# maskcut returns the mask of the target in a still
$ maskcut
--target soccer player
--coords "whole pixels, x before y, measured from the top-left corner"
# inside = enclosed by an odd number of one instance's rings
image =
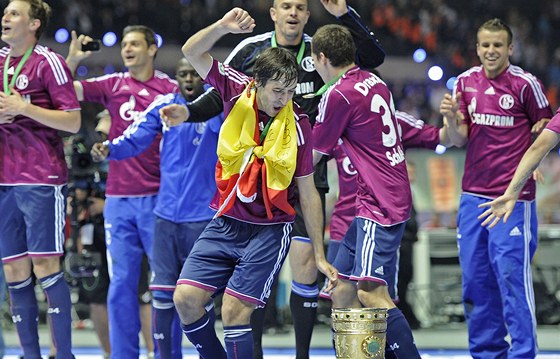
[[[330,241],[327,253],[327,260],[335,266],[339,271],[339,278],[346,279],[343,275],[343,271],[337,267],[334,261],[337,255],[338,249],[341,244],[350,225],[355,217],[356,210],[355,201],[356,193],[358,188],[356,183],[357,171],[346,154],[341,146],[337,144],[333,149],[329,156],[336,161],[338,177],[338,197],[334,206],[330,222]],[[429,125],[409,114],[401,111],[396,111],[395,115],[402,132],[402,141],[405,150],[411,148],[423,148],[435,150],[438,144],[447,147],[451,145],[448,137],[446,127],[440,128]],[[329,294],[321,290],[321,297],[329,299]],[[340,281],[339,286],[344,284]],[[342,308],[345,306],[338,306],[336,307]]]
[[[154,209],[160,184],[159,153],[159,135],[154,140],[146,150],[137,156],[117,161],[110,161],[107,182],[105,207],[104,211],[110,282],[107,305],[108,305],[112,354],[114,358],[137,358],[139,354],[139,341],[138,334],[141,327],[137,294],[143,254],[146,254],[151,262],[153,236],[155,225]],[[124,130],[138,118],[155,99],[165,94],[178,92],[177,83],[165,74],[154,69],[154,59],[158,51],[154,31],[140,24],[124,28],[121,44],[121,56],[128,71],[73,82],[79,100],[102,103],[111,115],[110,141],[123,134]],[[72,70],[76,69],[80,61],[92,54],[81,50],[81,44],[89,42],[91,38],[72,32],[72,40],[66,60]]]
[[[354,63],[355,46],[347,29],[338,25],[327,25],[320,28],[313,37],[312,54],[316,69],[328,86],[321,99],[317,121],[313,130],[314,142],[314,163],[329,152],[339,142],[357,171],[356,216],[353,223],[356,229],[356,254],[349,280],[357,281],[357,298],[362,306],[368,308],[388,308],[387,345],[399,358],[420,358],[410,328],[403,315],[393,302],[396,298],[396,281],[398,261],[398,251],[405,224],[409,218],[412,201],[399,125],[396,119],[392,95],[385,83],[373,73],[359,68]],[[339,255],[343,253],[344,246],[340,246]],[[337,295],[338,287],[332,295]]]
[[[61,271],[60,260],[64,250],[65,212],[68,174],[59,130],[75,133],[79,130],[81,122],[80,107],[72,85],[72,75],[61,56],[38,44],[38,40],[45,29],[51,14],[50,6],[40,0],[12,0],[6,5],[2,18],[2,41],[9,45],[0,50],[0,65],[3,70],[2,90],[0,96],[0,249],[11,302],[12,317],[26,359],[41,359],[37,324],[38,310],[31,270],[38,279],[47,299],[53,339],[57,352],[57,358],[71,359],[71,303],[69,289]]]
[[[537,246],[537,222],[535,202],[535,180],[529,179],[521,191],[518,201],[507,223],[500,223],[490,231],[482,225],[478,218],[484,211],[479,205],[503,194],[513,176],[517,165],[531,144],[533,133],[541,131],[552,115],[542,84],[533,75],[510,63],[509,58],[513,52],[512,33],[509,27],[499,19],[487,20],[478,30],[476,46],[481,65],[470,69],[460,75],[454,87],[453,96],[446,94],[439,108],[448,126],[448,133],[455,146],[468,145],[462,183],[462,193],[457,220],[457,235],[462,276],[463,300],[469,335],[469,349],[473,358],[534,358],[537,352],[535,308],[532,283],[531,261]],[[511,346],[504,338],[511,335]]]
[[[482,224],[492,228],[502,219],[505,224],[514,211],[522,190],[529,179],[546,155],[560,143],[560,109],[558,109],[555,115],[547,125],[543,132],[539,136],[523,156],[510,183],[503,195],[489,202],[479,205],[480,208],[491,207],[479,216],[479,219],[485,219]]]
[[[310,16],[307,0],[274,0],[269,14],[274,24],[274,30],[246,38],[238,44],[226,59],[224,63],[249,76],[253,76],[256,60],[261,53],[271,47],[285,48],[296,56],[299,71],[294,100],[309,117],[312,127],[315,122],[320,96],[312,95],[325,84],[315,69],[311,57],[311,36],[304,33],[304,28]],[[296,340],[296,359],[309,359],[309,349],[317,310],[319,289],[317,283],[317,271],[313,258],[312,247],[301,212],[300,206],[296,203],[297,216],[293,228],[289,260],[293,279],[291,287],[290,305]],[[327,11],[352,32],[353,41],[359,46],[356,56],[359,65],[371,68],[377,67],[383,63],[385,54],[373,33],[369,30],[355,10],[348,6],[345,0],[322,0],[321,2]],[[325,196],[328,190],[326,157],[315,166],[314,181],[321,197],[323,216],[325,215]],[[265,316],[264,309],[258,309],[253,315],[252,319],[255,342],[254,359],[262,359],[262,334]],[[201,111],[202,105],[189,106],[190,111]],[[210,106],[205,105],[208,110]]]
[[[170,104],[186,105],[204,93],[205,88],[199,75],[185,58],[181,58],[177,64],[176,76],[181,92],[160,97],[120,136],[109,142],[95,144],[92,149],[92,157],[96,160],[107,158],[111,160],[120,160],[136,156],[150,146],[157,135],[163,134],[160,159],[161,175],[160,190],[154,211],[156,215],[152,263],[153,275],[150,286],[153,296],[153,318],[154,338],[158,351],[158,357],[163,359],[182,358],[181,349],[182,333],[179,324],[179,319],[173,304],[173,293],[183,265],[195,241],[216,212],[208,207],[216,191],[214,172],[217,159],[216,152],[218,135],[222,122],[222,115],[205,122],[197,123],[187,122],[175,127],[169,127],[160,117],[159,110]],[[214,309],[212,305],[208,310],[211,316]]]
[[[298,185],[305,222],[312,241],[318,268],[336,284],[336,271],[325,259],[322,241],[323,237],[320,199],[314,184],[310,136],[311,128],[307,118],[291,100],[296,90],[298,71],[297,59],[286,49],[269,48],[260,55],[255,65],[254,78],[248,77],[228,66],[215,61],[208,53],[217,40],[227,33],[250,33],[255,26],[254,21],[243,9],[234,8],[221,19],[191,37],[183,47],[183,52],[202,78],[215,87],[224,102],[225,121],[218,142],[218,162],[216,173],[219,195],[212,204],[219,212],[199,238],[185,264],[175,292],[174,300],[183,324],[183,331],[204,358],[253,358],[253,345],[250,318],[255,307],[264,305],[288,251],[295,204],[294,186]],[[222,308],[222,314],[227,354],[217,338],[214,328],[210,326],[203,306],[214,292],[225,290]]]
[[[331,155],[336,159],[339,178],[339,196],[335,204],[331,220],[331,239],[327,254],[327,258],[339,272],[339,281],[335,293],[331,296],[329,292],[321,291],[321,297],[333,300],[332,308],[358,308],[363,307],[357,297],[356,284],[355,280],[350,280],[355,259],[356,241],[356,225],[353,221],[356,215],[356,194],[358,190],[357,178],[358,172],[341,146],[337,145]],[[439,128],[429,125],[411,115],[401,111],[396,111],[395,115],[402,132],[402,141],[404,149],[417,148],[435,149],[439,145],[447,147],[451,145],[445,127]],[[401,290],[400,282],[403,268],[403,247],[404,235],[413,217],[406,222],[399,252],[398,295],[399,304],[406,299],[406,292]],[[387,359],[394,357],[391,346],[385,347]],[[410,326],[417,323],[411,323],[405,312],[403,312]],[[342,246],[341,256],[337,256],[338,249]],[[410,178],[410,163],[407,163],[407,168]],[[411,262],[405,262],[404,266],[412,266]]]

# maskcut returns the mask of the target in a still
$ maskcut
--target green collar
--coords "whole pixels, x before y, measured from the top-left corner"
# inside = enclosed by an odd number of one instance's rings
[[[302,36],[302,41],[296,57],[297,62],[298,66],[301,62],[303,58],[305,51],[305,41],[304,43],[303,38]],[[271,46],[274,48],[278,47],[278,45],[276,39],[275,32],[273,32],[272,35],[271,42]]]

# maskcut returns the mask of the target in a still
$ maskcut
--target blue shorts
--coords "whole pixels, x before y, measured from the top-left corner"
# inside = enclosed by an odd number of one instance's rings
[[[339,271],[339,278],[346,280],[350,280],[351,275],[354,267],[356,248],[357,224],[357,219],[354,219],[350,225],[343,239],[339,245],[336,255],[332,261],[332,265]]]
[[[328,262],[332,264],[335,260],[337,256],[338,250],[342,243],[342,241],[340,240],[334,240],[331,238],[328,245],[328,248],[326,257]],[[319,297],[325,299],[331,300],[330,294],[331,293],[326,291],[329,282],[328,278],[325,278],[323,286],[321,290],[320,289]]]
[[[154,238],[154,243],[152,249],[152,276],[149,289],[155,292],[156,290],[173,292],[180,274],[181,270],[186,259],[193,247],[195,242],[206,227],[209,221],[177,223],[156,216],[156,220]]]
[[[397,300],[398,252],[404,229],[405,222],[391,226],[382,226],[368,219],[358,217],[352,223],[339,249],[334,265],[339,271],[339,278],[356,281],[372,281],[387,286],[392,299]]]
[[[3,261],[7,262],[27,256],[35,257],[54,256],[61,256],[64,250],[67,185],[50,186],[30,185],[20,185],[18,186],[0,186],[0,206],[3,210],[0,219],[0,251]]]
[[[283,264],[289,249],[292,226],[290,223],[263,225],[253,224],[222,216],[210,222],[195,244],[183,267],[180,278],[176,284],[180,285],[187,284],[215,293],[225,288],[226,293],[247,302],[253,303],[259,306],[264,306],[270,294],[271,288]]]

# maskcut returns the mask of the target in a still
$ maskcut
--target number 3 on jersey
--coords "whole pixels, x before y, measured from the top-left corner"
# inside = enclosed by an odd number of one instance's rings
[[[388,128],[388,133],[382,130],[382,142],[384,146],[392,149],[392,151],[387,151],[386,156],[389,161],[391,166],[394,166],[404,161],[404,152],[401,145],[397,145],[397,136],[400,144],[402,137],[402,129],[395,116],[395,110],[393,100],[391,95],[390,100],[390,104],[387,104],[386,100],[379,94],[375,94],[372,99],[370,110],[374,113],[381,115],[382,120],[384,127]]]
[[[390,98],[390,106],[386,101],[381,95],[375,94],[372,98],[371,106],[370,110],[374,113],[381,115],[382,121],[384,126],[388,128],[388,133],[382,131],[382,141],[384,146],[390,148],[394,147],[397,142],[397,135],[400,141],[402,134],[402,130],[399,123],[396,121],[395,112],[392,96],[392,94]]]

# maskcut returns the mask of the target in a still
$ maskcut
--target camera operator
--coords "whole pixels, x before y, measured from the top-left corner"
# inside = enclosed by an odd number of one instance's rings
[[[90,316],[104,353],[104,357],[109,357],[110,347],[108,336],[108,319],[106,303],[109,281],[109,277],[107,264],[103,220],[104,194],[92,189],[90,184],[86,181],[81,181],[76,183],[74,199],[77,203],[71,207],[77,210],[78,234],[76,242],[76,255],[67,257],[67,269],[74,278],[78,277],[80,301],[89,304]]]

